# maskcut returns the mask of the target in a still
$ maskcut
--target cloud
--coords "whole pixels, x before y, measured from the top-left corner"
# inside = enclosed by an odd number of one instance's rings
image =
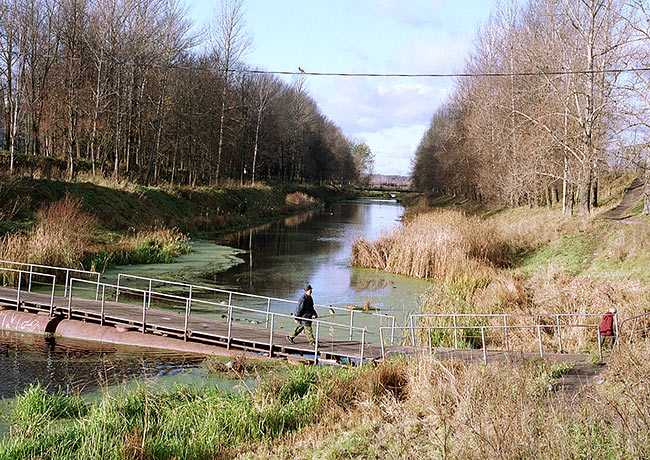
[[[428,127],[428,124],[417,124],[404,127],[396,127],[379,131],[369,132],[360,132],[357,137],[367,142],[375,156],[375,172],[383,174],[393,174],[408,175],[411,168],[411,160],[418,145],[424,133]]]
[[[376,5],[377,11],[381,14],[388,16],[393,20],[404,24],[410,27],[428,27],[445,25],[441,18],[441,13],[445,8],[445,4],[449,3],[454,0],[430,0],[410,1],[406,2],[402,0],[377,0]]]
[[[337,80],[312,92],[324,113],[330,118],[336,121],[346,134],[353,134],[363,131],[373,131],[395,127],[403,127],[415,124],[427,123],[436,109],[445,99],[449,91],[450,82],[417,82],[388,79],[366,78],[364,79],[355,79]]]

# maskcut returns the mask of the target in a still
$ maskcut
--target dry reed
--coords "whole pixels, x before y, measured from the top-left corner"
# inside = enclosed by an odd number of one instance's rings
[[[503,239],[494,226],[488,224],[480,218],[466,215],[460,211],[440,210],[417,216],[400,228],[374,242],[361,238],[354,243],[352,249],[352,265],[376,269],[408,276],[452,280],[470,271],[475,278],[479,274],[489,277],[493,267],[506,265],[511,258],[515,249]]]
[[[63,199],[42,209],[36,216],[36,225],[25,235],[15,234],[7,235],[3,238],[0,247],[0,258],[6,260],[12,260],[57,266],[78,266],[89,243],[97,228],[97,222],[95,218],[83,212],[81,202],[67,194]]]

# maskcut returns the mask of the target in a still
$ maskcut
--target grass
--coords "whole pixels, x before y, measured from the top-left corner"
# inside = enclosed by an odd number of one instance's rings
[[[239,453],[237,459],[265,459],[434,458],[457,459],[510,458],[603,458],[610,459],[647,458],[650,453],[650,424],[647,419],[650,402],[646,385],[650,384],[650,348],[646,345],[634,349],[621,349],[601,378],[602,384],[586,384],[577,395],[565,394],[558,383],[562,375],[572,368],[567,363],[551,364],[537,359],[517,365],[469,365],[458,362],[443,362],[427,358],[393,362],[391,366],[399,369],[401,391],[399,398],[387,391],[377,398],[370,393],[359,392],[358,401],[344,416],[302,431],[270,444],[262,444],[250,452]],[[366,386],[377,379],[376,374],[386,372],[380,368],[360,370],[364,377],[352,380],[351,385]]]
[[[169,263],[177,256],[191,252],[187,237],[174,228],[156,228],[149,230],[136,232],[128,236],[123,236],[114,244],[99,241],[94,237],[98,232],[97,219],[83,211],[81,202],[67,194],[63,199],[47,206],[37,213],[35,225],[25,234],[6,234],[2,239],[0,247],[0,259],[64,267],[85,267],[92,270],[104,270],[107,266],[116,264],[157,263]],[[100,238],[107,237],[105,232]]]
[[[287,377],[265,384],[255,393],[230,394],[211,387],[199,390],[186,386],[180,386],[168,391],[157,392],[143,384],[135,390],[127,390],[115,395],[105,394],[101,400],[88,404],[83,411],[62,411],[57,418],[50,408],[60,406],[69,407],[68,397],[58,394],[45,397],[49,404],[39,404],[43,391],[39,390],[39,398],[34,398],[32,388],[16,398],[12,420],[12,437],[0,445],[0,459],[48,458],[67,459],[126,459],[130,458],[185,459],[224,458],[252,443],[274,439],[319,421],[327,412],[322,388],[334,372],[330,368],[300,367],[291,371]]]
[[[459,361],[442,362],[428,357],[394,360],[378,365],[344,369],[301,366],[291,367],[284,375],[274,374],[251,392],[235,394],[221,392],[215,386],[199,389],[183,386],[158,392],[146,384],[116,393],[105,393],[101,399],[86,404],[61,393],[47,395],[42,388],[32,387],[16,398],[11,415],[12,436],[0,444],[0,459],[132,459],[186,459],[415,458],[477,459],[486,458],[606,458],[610,459],[647,458],[650,453],[650,424],[646,416],[650,409],[650,344],[641,344],[633,348],[621,347],[600,379],[604,383],[584,386],[578,398],[561,390],[560,377],[571,369],[570,363],[553,364],[537,359],[514,365],[469,365]]]

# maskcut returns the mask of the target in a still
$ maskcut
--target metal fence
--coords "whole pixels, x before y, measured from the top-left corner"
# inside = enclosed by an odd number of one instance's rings
[[[30,270],[30,271],[0,267],[0,273],[2,273],[2,285],[9,285],[16,290],[16,296],[14,300],[13,296],[2,299],[11,302],[15,302],[16,306],[20,307],[23,300],[23,294],[32,292],[33,286],[37,284],[45,286],[51,287],[49,311],[51,317],[54,311],[54,303],[56,283],[56,276],[54,275],[37,272]],[[52,282],[43,282],[42,279],[49,280]]]
[[[72,278],[70,282],[67,315],[71,319],[74,313],[72,299],[73,288],[79,296],[79,290],[84,290],[82,286],[91,286],[84,291],[91,292],[99,292],[98,299],[101,303],[99,314],[100,324],[130,322],[133,318],[127,318],[116,312],[118,299],[127,295],[141,299],[142,316],[138,320],[142,334],[153,326],[148,320],[148,313],[152,305],[177,314],[177,319],[182,321],[182,326],[169,325],[168,330],[174,331],[186,341],[191,337],[216,338],[220,337],[225,338],[227,349],[237,337],[233,334],[233,324],[238,320],[237,315],[247,319],[249,325],[265,330],[265,333],[259,336],[268,348],[267,352],[271,357],[277,346],[274,342],[274,333],[280,333],[279,323],[293,324],[294,317],[287,314],[238,306],[231,303],[225,305],[217,302],[142,289]],[[358,336],[359,352],[354,356],[362,365],[367,341],[367,328],[340,324],[318,319],[312,319],[315,342],[313,351],[315,363],[318,363],[320,353],[324,352],[322,343],[323,331],[334,329],[348,331],[351,338]],[[193,316],[192,308],[207,307],[218,313],[221,309],[224,313],[228,332],[223,336],[203,331],[199,333],[191,328],[193,319],[204,325],[205,318]],[[256,314],[260,321],[250,321]],[[82,308],[79,313],[86,314],[88,310]],[[160,324],[156,324],[155,328],[160,328]]]
[[[622,321],[620,330],[622,335],[627,327],[631,327],[629,334],[628,343],[632,343],[635,334],[647,339],[650,335],[650,311],[645,313],[633,316]]]
[[[234,302],[247,301],[252,305],[255,311],[264,311],[266,315],[265,323],[268,327],[271,313],[287,313],[273,309],[282,306],[291,306],[292,311],[298,301],[258,295],[211,287],[173,281],[119,273],[117,283],[118,288],[125,286],[124,280],[139,281],[145,283],[143,288],[151,295],[157,292],[155,286],[174,286],[182,288],[184,293],[190,301],[208,293],[223,295],[223,301],[225,305],[230,305]],[[325,309],[328,313],[325,317],[345,316],[347,325],[350,331],[348,339],[353,340],[352,332],[355,325],[355,320],[360,316],[374,319],[376,323],[368,334],[375,336],[375,340],[379,341],[378,330],[386,321],[391,330],[391,343],[394,339],[394,334],[396,326],[395,316],[377,312],[353,310],[330,305],[315,304],[316,308]],[[377,330],[372,334],[372,329]]]
[[[413,314],[409,316],[409,330],[411,342],[415,343],[415,333],[419,326],[427,327],[434,326],[441,326],[437,329],[453,334],[453,348],[459,348],[459,332],[478,329],[484,327],[501,331],[500,338],[503,342],[505,350],[509,350],[511,343],[510,331],[521,328],[538,327],[554,331],[557,338],[559,352],[565,352],[563,330],[568,328],[596,327],[600,324],[601,314],[572,313],[522,313],[520,314]],[[576,321],[584,319],[597,319],[596,323],[582,324]],[[617,315],[614,315],[615,332],[617,336],[619,329]],[[524,325],[516,320],[526,319]]]
[[[4,260],[0,260],[0,265],[4,265],[25,267],[29,274],[29,285],[31,291],[32,278],[32,274],[37,273],[35,269],[45,270],[49,270],[55,273],[58,272],[64,272],[65,276],[63,285],[59,287],[64,289],[63,297],[68,297],[68,287],[71,276],[87,275],[92,278],[96,278],[98,284],[101,276],[99,272],[59,267],[11,261]]]
[[[505,336],[508,330],[527,330],[536,331],[539,356],[543,358],[545,351],[542,329],[550,326],[538,324],[508,325],[502,325],[462,326],[457,324],[452,326],[408,326],[400,328],[404,333],[404,337],[411,337],[411,346],[415,350],[432,354],[436,351],[440,351],[441,347],[436,347],[433,342],[433,333],[436,331],[453,331],[456,336],[459,331],[471,329],[480,331],[481,344],[480,348],[459,348],[457,343],[451,350],[481,350],[483,355],[483,360],[487,365],[488,359],[488,351],[513,351],[508,349],[494,349],[488,350],[488,340],[486,340],[486,331],[495,330],[502,330]],[[569,328],[580,328],[595,329],[594,335],[598,344],[599,357],[602,362],[602,348],[600,340],[601,339],[599,325],[587,324],[562,324],[552,326],[558,328],[558,330]],[[383,360],[386,356],[386,345],[384,341],[384,332],[388,328],[382,327],[380,330],[381,354]],[[415,338],[417,331],[420,338],[426,335],[426,343],[418,343]],[[548,353],[548,345],[546,351]]]

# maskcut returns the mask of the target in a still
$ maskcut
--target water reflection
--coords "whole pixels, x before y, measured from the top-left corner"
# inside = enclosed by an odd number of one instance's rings
[[[172,375],[199,367],[205,358],[201,355],[177,353],[172,351],[123,346],[98,342],[84,341],[62,338],[50,338],[33,334],[23,334],[10,331],[0,331],[0,368],[2,372],[0,379],[0,398],[10,398],[21,392],[31,384],[38,381],[46,387],[54,389],[61,387],[66,390],[84,393],[90,392],[101,386],[116,384],[138,377],[160,377]]]

